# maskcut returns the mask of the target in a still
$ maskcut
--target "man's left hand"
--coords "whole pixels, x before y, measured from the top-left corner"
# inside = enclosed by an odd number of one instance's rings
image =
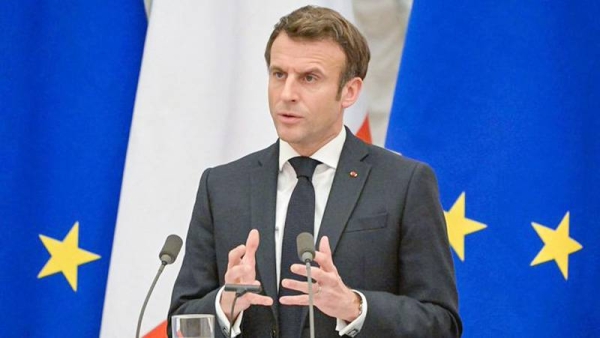
[[[346,286],[339,275],[337,269],[333,263],[331,251],[328,238],[325,235],[320,242],[319,249],[316,253],[314,261],[320,266],[311,268],[311,276],[314,281],[313,286],[313,292],[314,296],[313,301],[315,306],[326,315],[343,320],[348,323],[352,322],[359,316],[360,296]],[[282,282],[283,287],[305,293],[303,295],[293,296],[286,296],[280,297],[280,304],[287,305],[308,306],[308,283],[290,279],[284,279]],[[306,266],[301,264],[295,264],[290,267],[292,272],[301,276],[307,277]]]

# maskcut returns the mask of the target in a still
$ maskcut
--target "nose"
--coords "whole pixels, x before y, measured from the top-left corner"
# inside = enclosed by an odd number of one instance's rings
[[[297,83],[296,79],[292,76],[288,76],[285,80],[281,93],[281,99],[288,102],[296,102],[298,99],[298,92]]]

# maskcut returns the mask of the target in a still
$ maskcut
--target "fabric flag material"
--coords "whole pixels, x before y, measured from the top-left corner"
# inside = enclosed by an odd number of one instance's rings
[[[386,147],[429,163],[437,172],[457,274],[461,313],[464,323],[464,337],[600,337],[600,311],[596,295],[600,273],[600,117],[600,4],[595,1],[566,2],[478,1],[457,4],[441,1],[414,2],[393,108]]]
[[[146,27],[143,3],[137,0],[120,2],[116,7],[107,2],[63,3],[5,1],[0,4],[0,147],[0,220],[3,242],[0,248],[0,257],[3,263],[0,298],[0,337],[97,337],[100,329],[102,310],[126,149]]]
[[[147,291],[159,265],[158,252],[167,235],[174,233],[185,238],[201,173],[206,168],[225,163],[272,144],[277,138],[269,113],[267,101],[267,71],[263,55],[266,43],[274,25],[280,17],[307,3],[303,1],[271,1],[258,6],[254,3],[241,1],[231,4],[227,2],[186,0],[176,1],[154,0],[152,6],[129,143],[102,323],[101,337],[130,337],[134,335],[138,313]],[[149,302],[141,331],[148,337],[164,337],[171,290],[182,260],[182,254],[176,263],[166,268]],[[354,131],[358,131],[367,114],[359,109],[346,113],[348,126]],[[339,10],[345,16],[352,17],[350,2],[339,0],[316,2]]]

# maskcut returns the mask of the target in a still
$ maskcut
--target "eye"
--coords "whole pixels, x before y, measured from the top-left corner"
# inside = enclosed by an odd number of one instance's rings
[[[316,81],[317,78],[313,75],[311,74],[309,74],[305,76],[305,81],[309,83]]]
[[[272,76],[277,79],[283,79],[285,76],[283,72],[279,71],[273,71]]]

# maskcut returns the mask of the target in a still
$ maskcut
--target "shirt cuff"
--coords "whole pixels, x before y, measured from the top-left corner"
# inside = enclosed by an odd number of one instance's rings
[[[230,323],[222,309],[220,305],[220,301],[224,288],[223,286],[218,292],[216,296],[215,303],[215,307],[217,319],[223,333],[224,333],[225,337],[229,337]],[[232,337],[238,336],[241,332],[241,323],[243,315],[243,311],[238,314],[238,316],[233,324],[232,333]]]
[[[347,323],[343,320],[337,319],[336,331],[338,331],[340,336],[349,335],[347,336],[353,337],[357,335],[361,330],[365,320],[367,312],[368,307],[367,305],[367,301],[364,295],[360,292],[356,290],[352,290],[361,297],[362,306],[361,307],[361,312],[359,316],[355,320],[350,323]]]

